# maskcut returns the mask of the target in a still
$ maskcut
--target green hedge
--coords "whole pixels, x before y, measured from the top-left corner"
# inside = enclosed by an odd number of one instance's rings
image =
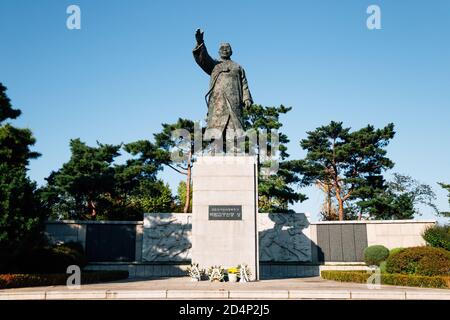
[[[435,288],[450,288],[450,277],[440,276],[432,276],[434,277],[412,275],[394,274],[381,274],[381,284],[390,285]],[[365,271],[341,271],[325,270],[321,272],[321,277],[324,279],[345,282],[366,283],[371,274]]]
[[[398,253],[399,253],[405,249],[406,248],[400,247],[396,247],[398,248],[394,248],[389,251],[389,256],[392,256]]]
[[[71,275],[67,274],[0,274],[0,289],[13,288],[43,286],[66,285],[67,278]],[[127,279],[129,275],[127,271],[85,271],[81,273],[81,283],[84,284],[113,281],[118,280]]]
[[[422,236],[423,238],[430,246],[438,248],[442,248],[446,250],[450,251],[450,225],[444,225],[446,226],[439,225],[435,225],[427,228],[424,232]]]
[[[391,274],[382,274],[382,284],[392,285],[399,286],[426,287],[431,288],[450,288],[449,277],[439,276],[423,276],[413,275]]]
[[[68,242],[68,243],[52,246],[48,246],[31,248],[16,258],[11,267],[6,270],[2,273],[23,274],[46,274],[59,273],[64,274],[70,265],[76,265],[82,268],[87,264],[87,259],[81,244],[73,242]]]
[[[407,248],[389,257],[386,262],[386,271],[389,273],[409,274],[427,276],[435,276],[439,275],[446,276],[450,276],[450,252],[440,248],[428,247],[422,246],[424,247],[415,247]]]

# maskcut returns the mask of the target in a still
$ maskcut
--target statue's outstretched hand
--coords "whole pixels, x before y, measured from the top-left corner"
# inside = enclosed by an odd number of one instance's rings
[[[199,45],[203,43],[204,41],[203,36],[204,32],[202,30],[198,29],[197,29],[195,34],[196,42],[197,40],[197,45]]]

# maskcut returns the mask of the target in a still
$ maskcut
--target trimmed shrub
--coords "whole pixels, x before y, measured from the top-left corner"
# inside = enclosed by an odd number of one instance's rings
[[[78,265],[81,269],[86,265],[87,261],[81,245],[77,243],[65,243],[67,244],[58,245],[54,247],[39,247],[30,249],[23,255],[19,257],[15,263],[16,266],[13,271],[15,273],[31,273],[35,274],[60,273],[65,273],[69,265]]]
[[[339,281],[343,282],[347,282],[366,283],[368,278],[370,277],[370,273],[363,271],[355,270],[357,271],[348,271],[328,270],[323,270],[325,271],[321,271],[321,276],[323,279]]]
[[[11,288],[42,286],[65,285],[69,274],[0,274],[0,289]],[[81,283],[84,284],[113,281],[127,279],[129,275],[127,271],[90,271],[81,273]]]
[[[396,254],[404,250],[406,248],[402,248],[398,247],[400,248],[394,248],[389,251],[389,256],[395,255]]]
[[[434,288],[450,288],[450,286],[447,285],[445,277],[439,276],[423,276],[413,275],[391,274],[382,274],[381,279],[382,284],[392,285],[399,286],[425,287]]]
[[[446,250],[450,251],[450,225],[443,226],[441,225],[433,225],[435,226],[428,227],[424,232],[422,236],[423,238],[430,246],[438,248],[442,248]]]
[[[420,287],[437,288],[450,288],[450,278],[442,276],[434,276],[432,277],[426,276],[406,275],[400,274],[381,274],[381,284],[387,285]],[[371,274],[363,271],[337,271],[325,270],[321,272],[321,277],[324,279],[345,282],[367,283],[367,281]]]
[[[389,249],[381,245],[373,245],[375,246],[370,246],[365,249],[364,252],[364,261],[365,261],[367,265],[375,265],[379,266],[381,262],[385,261],[388,258],[389,254]]]
[[[81,268],[83,268],[87,263],[87,259],[85,255],[83,247],[80,243],[76,242],[68,242],[54,247],[54,251],[58,254],[65,255],[67,260],[73,265],[77,265]]]
[[[446,275],[450,275],[450,252],[440,248],[426,247],[414,247],[410,248],[407,248],[396,254],[389,257],[386,263],[386,271],[389,273],[412,274],[427,276]]]
[[[386,269],[386,261],[382,261],[384,262],[381,262],[379,268],[380,268],[380,272],[382,273],[386,273],[387,272]]]

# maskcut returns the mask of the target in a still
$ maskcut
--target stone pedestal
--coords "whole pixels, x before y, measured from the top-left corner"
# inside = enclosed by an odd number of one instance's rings
[[[251,280],[259,279],[258,229],[257,186],[257,167],[256,156],[203,156],[198,158],[193,167],[193,207],[192,230],[192,262],[199,263],[201,269],[216,265],[220,265],[226,268],[233,267],[243,263],[248,265],[251,271]]]

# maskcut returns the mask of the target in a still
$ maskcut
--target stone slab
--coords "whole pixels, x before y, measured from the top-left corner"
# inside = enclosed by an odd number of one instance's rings
[[[311,290],[289,290],[289,298],[292,299],[307,299],[305,300],[314,299],[350,299],[351,295],[350,291],[346,290],[319,290],[315,291]]]
[[[407,291],[406,294],[406,299],[409,300],[450,300],[450,289],[449,292],[431,292],[411,291]]]
[[[167,290],[167,299],[229,299],[229,292],[225,290]]]
[[[107,295],[105,290],[96,291],[80,290],[73,289],[75,290],[59,291],[46,291],[46,300],[75,300],[79,299],[86,300],[93,299],[97,300],[102,299],[106,299]]]
[[[404,291],[391,291],[372,289],[373,290],[355,291],[351,291],[351,299],[370,300],[405,300],[406,298],[406,292]]]
[[[253,290],[249,291],[238,290],[234,291],[229,291],[229,298],[232,299],[288,299],[289,297],[289,291],[287,290]]]
[[[28,292],[10,292],[6,291],[8,292],[0,292],[0,300],[45,300],[46,298],[46,292],[44,291]]]
[[[156,299],[166,299],[167,295],[166,290],[138,290],[134,291],[130,290],[121,290],[119,291],[107,291],[106,296],[107,299],[131,300],[135,300]]]

